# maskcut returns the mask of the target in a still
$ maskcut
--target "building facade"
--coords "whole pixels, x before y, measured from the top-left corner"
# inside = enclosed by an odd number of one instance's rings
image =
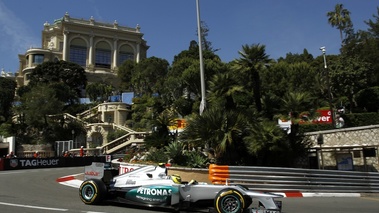
[[[23,54],[19,54],[19,69],[16,81],[19,86],[27,85],[29,81],[28,76],[35,67],[44,62],[62,60],[78,64],[84,68],[87,76],[88,82],[103,82],[117,86],[118,82],[117,77],[117,71],[119,66],[126,60],[133,60],[138,62],[142,59],[147,57],[147,51],[149,47],[143,37],[143,33],[141,33],[139,25],[133,28],[118,25],[117,20],[112,24],[95,21],[93,17],[88,20],[73,18],[67,13],[62,18],[54,20],[52,24],[46,22],[43,27],[42,34],[42,46],[39,48],[32,47]]]

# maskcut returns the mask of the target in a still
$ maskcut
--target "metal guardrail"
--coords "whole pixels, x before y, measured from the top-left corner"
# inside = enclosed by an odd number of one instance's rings
[[[379,193],[379,173],[371,172],[346,171],[330,170],[299,169],[293,168],[263,167],[228,166],[211,165],[209,168],[209,177],[213,184],[223,184],[227,182],[232,183],[242,184],[255,190],[270,191],[290,191],[313,192],[324,192],[347,193]]]

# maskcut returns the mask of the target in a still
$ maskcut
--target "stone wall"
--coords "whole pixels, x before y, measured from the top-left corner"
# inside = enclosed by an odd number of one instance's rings
[[[307,133],[306,134],[312,142],[312,148],[313,152],[316,152],[320,163],[323,159],[324,167],[332,169],[338,169],[338,156],[345,154],[350,154],[354,165],[354,170],[367,171],[379,171],[379,158],[378,154],[379,140],[379,125],[371,125],[362,127],[346,128],[331,130]],[[370,156],[368,157],[364,155],[364,151],[370,148],[372,152],[374,148],[375,156]],[[317,139],[319,135],[323,135],[323,144],[319,145]],[[322,155],[320,154],[322,149]]]
[[[40,157],[54,157],[55,155],[55,153],[51,144],[40,144],[36,145],[24,144],[19,146],[18,145],[16,154],[18,157],[27,158],[33,157],[33,154],[38,151]]]

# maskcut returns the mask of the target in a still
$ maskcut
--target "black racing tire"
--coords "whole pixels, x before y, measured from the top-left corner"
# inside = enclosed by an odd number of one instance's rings
[[[102,180],[96,179],[88,179],[90,180],[85,180],[81,185],[79,189],[79,196],[83,203],[90,205],[94,205],[98,204],[102,202],[106,196],[107,192],[107,188],[105,184]]]
[[[246,207],[246,202],[243,195],[237,190],[231,188],[227,188],[222,190],[217,194],[217,195],[214,200],[214,204],[215,210],[218,213],[240,213],[244,211],[247,206]]]

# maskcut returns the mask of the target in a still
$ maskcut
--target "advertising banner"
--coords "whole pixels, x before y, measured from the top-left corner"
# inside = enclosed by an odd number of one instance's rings
[[[85,180],[92,179],[99,179],[103,178],[104,174],[104,163],[97,162],[93,162],[90,166],[85,166],[85,170],[84,177]]]
[[[69,157],[47,158],[11,158],[1,159],[0,164],[0,171],[1,169],[1,165],[3,166],[3,170],[29,169],[40,168],[46,168],[67,167],[84,166],[89,165],[93,162],[105,162],[105,156],[89,156],[87,157]]]
[[[354,169],[353,165],[353,161],[352,154],[350,153],[337,153],[336,159],[337,157],[337,162],[338,170],[349,171],[353,171]]]
[[[312,122],[317,123],[331,124],[332,122],[332,118],[331,111],[329,110],[317,110],[318,114],[319,112],[319,117],[318,117]]]
[[[130,172],[138,168],[140,168],[140,166],[132,165],[124,164],[120,164],[119,170],[119,174],[121,174],[119,175]]]

